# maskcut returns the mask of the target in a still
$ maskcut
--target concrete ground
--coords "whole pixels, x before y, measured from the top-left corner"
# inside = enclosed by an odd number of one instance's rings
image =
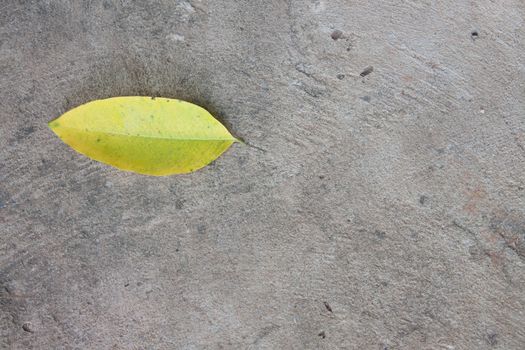
[[[0,333],[0,349],[506,349],[525,349],[525,3],[521,0],[409,0],[243,0],[172,0],[138,1],[0,0]],[[141,95],[180,98],[204,106],[251,146],[235,145],[212,165],[190,175],[153,178],[120,171],[75,153],[48,129],[46,123],[75,106],[95,99],[123,95]]]

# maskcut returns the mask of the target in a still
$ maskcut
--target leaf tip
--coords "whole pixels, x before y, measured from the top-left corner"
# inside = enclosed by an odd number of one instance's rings
[[[59,123],[56,118],[55,120],[53,120],[47,123],[48,127],[52,130],[53,130],[58,127],[59,127],[60,124]]]

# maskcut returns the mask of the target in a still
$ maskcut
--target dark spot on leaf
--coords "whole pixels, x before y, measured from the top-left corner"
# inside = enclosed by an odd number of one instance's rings
[[[360,74],[361,77],[364,77],[368,75],[374,71],[374,70],[373,66],[369,66],[365,68]]]
[[[422,205],[424,205],[426,202],[428,198],[427,196],[423,195],[421,195],[419,199],[419,203]]]
[[[317,335],[323,339],[327,338],[326,337],[326,333],[323,331],[322,331]]]
[[[99,138],[97,138],[96,141],[98,143],[102,140]]]
[[[324,304],[325,308],[330,312],[333,313],[333,311],[331,307],[328,303],[328,302],[325,301]]]
[[[345,74],[338,74],[337,77],[339,80],[343,80],[345,78]]]
[[[127,287],[131,284],[127,283],[123,285],[125,286],[123,287]]]
[[[471,32],[471,38],[475,40],[476,39],[480,36],[479,35],[478,31],[475,30]]]
[[[343,32],[339,30],[335,30],[331,33],[331,37],[333,40],[337,40],[339,39],[343,36]]]

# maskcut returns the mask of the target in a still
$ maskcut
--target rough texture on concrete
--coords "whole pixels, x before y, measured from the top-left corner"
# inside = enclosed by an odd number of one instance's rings
[[[521,0],[360,1],[338,0],[50,1],[0,0],[0,349],[523,349],[525,345],[525,3]],[[190,175],[155,178],[122,172],[79,155],[55,137],[45,124],[72,107],[91,100],[118,95],[152,95],[184,99],[204,106],[253,147],[236,145],[209,167]]]

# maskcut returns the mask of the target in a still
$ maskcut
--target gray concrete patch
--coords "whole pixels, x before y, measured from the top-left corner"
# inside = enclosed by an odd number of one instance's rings
[[[523,1],[371,1],[325,0],[49,1],[0,0],[0,341],[1,349],[523,349],[525,342],[525,37]],[[119,171],[77,154],[52,134],[46,123],[83,102],[119,95],[143,95],[179,98],[204,106],[251,146],[235,145],[209,167],[190,175],[154,178]]]

